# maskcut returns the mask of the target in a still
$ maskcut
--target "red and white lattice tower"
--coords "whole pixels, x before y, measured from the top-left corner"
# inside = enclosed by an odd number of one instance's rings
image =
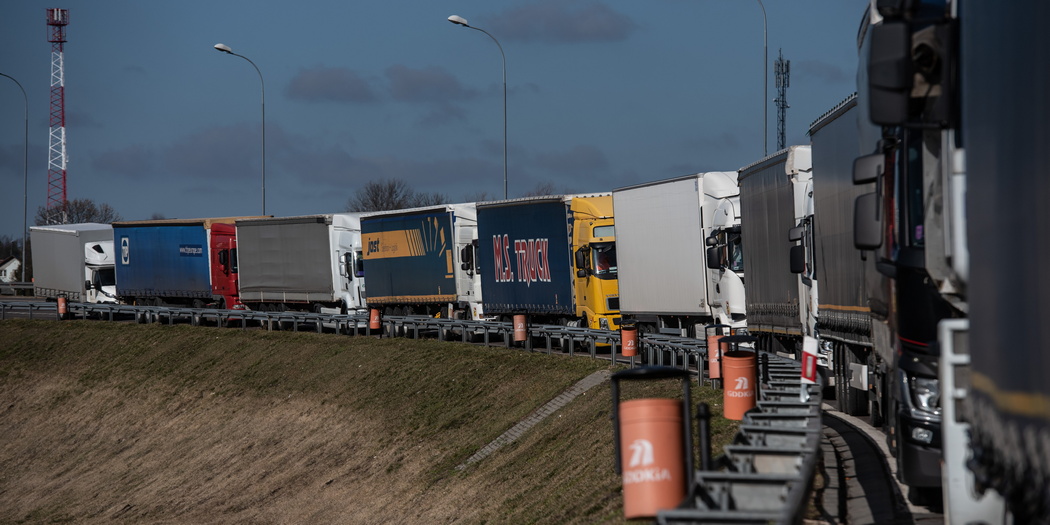
[[[69,21],[67,9],[47,8],[47,24],[49,28],[49,40],[52,44],[51,75],[50,120],[47,212],[48,223],[52,224],[65,222],[65,216],[67,199],[66,184],[66,173],[67,159],[64,99],[64,64],[63,51],[66,40],[65,27]]]

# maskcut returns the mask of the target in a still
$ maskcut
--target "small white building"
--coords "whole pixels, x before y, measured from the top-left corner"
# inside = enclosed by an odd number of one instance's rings
[[[20,282],[20,275],[19,270],[21,266],[20,260],[13,256],[0,260],[0,282],[10,283],[11,282]]]

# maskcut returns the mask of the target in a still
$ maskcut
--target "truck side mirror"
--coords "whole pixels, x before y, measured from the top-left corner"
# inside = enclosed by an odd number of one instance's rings
[[[790,271],[794,274],[801,274],[805,272],[805,245],[795,245],[790,248],[789,257]]]
[[[879,197],[877,193],[873,192],[856,197],[854,207],[854,246],[860,250],[873,250],[882,246],[882,223],[879,211]]]
[[[87,290],[91,290],[92,288],[92,282],[89,280],[85,280],[85,289]]]
[[[913,78],[911,54],[911,28],[906,21],[885,21],[870,28],[871,34],[868,67],[869,110],[871,122],[885,126],[896,126],[905,124],[908,119],[908,108]]]
[[[223,266],[228,266],[229,261],[228,252],[227,250],[220,250],[218,255],[218,259],[219,263]]]
[[[717,270],[722,268],[722,262],[721,260],[722,250],[716,246],[707,248],[706,255],[707,262],[706,263],[707,268]]]
[[[714,246],[718,244],[717,234],[713,232],[710,236],[705,239],[705,245],[709,247]]]
[[[574,260],[576,269],[586,271],[588,259],[587,254],[587,247],[582,247],[576,251],[574,255]],[[583,276],[587,275],[585,273]]]
[[[788,240],[792,242],[798,241],[802,239],[805,231],[805,226],[798,226],[790,229],[788,233]]]
[[[854,160],[853,169],[853,181],[854,185],[865,184],[875,182],[884,171],[885,155],[880,153],[876,153],[859,157]]]
[[[472,272],[474,268],[474,254],[473,245],[467,245],[462,248],[460,252],[461,265],[461,269],[468,272]]]

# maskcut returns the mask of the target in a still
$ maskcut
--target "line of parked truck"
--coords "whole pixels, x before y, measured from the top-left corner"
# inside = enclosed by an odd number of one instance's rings
[[[810,125],[810,144],[792,146],[737,170],[702,173],[616,189],[610,193],[537,197],[368,213],[150,221],[35,227],[31,229],[37,294],[83,301],[349,312],[375,307],[388,314],[503,320],[520,313],[536,321],[614,330],[631,323],[642,332],[703,338],[709,328],[748,331],[759,349],[800,357],[813,346],[842,412],[868,416],[883,429],[898,464],[898,477],[926,501],[944,490],[946,513],[1002,523],[1003,506],[987,495],[997,489],[1022,519],[1048,515],[1050,400],[1038,335],[1048,326],[1036,306],[1050,291],[1034,275],[1039,265],[1016,262],[1029,279],[1012,278],[996,260],[1023,242],[1007,237],[1011,228],[1032,233],[1047,225],[1026,226],[1026,213],[1047,214],[1039,193],[995,192],[994,175],[1007,150],[1028,170],[1046,171],[1045,147],[1010,148],[1030,137],[1045,137],[1045,121],[986,110],[998,90],[1046,96],[1047,72],[969,77],[977,102],[960,103],[960,61],[989,71],[1004,57],[1023,57],[1024,45],[981,37],[984,25],[1005,34],[1034,20],[1022,10],[990,4],[962,26],[971,27],[969,57],[960,55],[957,1],[872,2],[859,31],[858,93],[848,97]],[[971,152],[979,183],[1000,206],[970,206],[968,223],[965,159]],[[973,357],[980,369],[965,364],[966,318],[972,304],[979,349]],[[975,253],[974,277],[970,276],[967,228],[983,231],[982,241],[1004,247]],[[1030,322],[995,326],[1022,305]],[[976,293],[996,301],[970,301],[968,283]],[[963,131],[976,138],[964,156]],[[1033,206],[1025,209],[1010,203],[1024,196]],[[963,128],[965,117],[987,128]],[[1025,360],[999,359],[1017,351]],[[1034,497],[1023,487],[1036,479]],[[1035,241],[1037,259],[1047,248]],[[962,466],[967,457],[978,477]]]

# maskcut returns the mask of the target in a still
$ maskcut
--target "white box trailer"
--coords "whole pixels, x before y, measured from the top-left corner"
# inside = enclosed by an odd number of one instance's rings
[[[80,223],[48,226],[35,226],[30,229],[35,295],[52,300],[63,294],[69,301],[93,303],[116,303],[113,243],[113,230],[110,224],[92,223]]]
[[[739,234],[739,194],[736,171],[702,173],[617,189],[613,193],[621,315],[634,320],[643,332],[653,331],[703,338],[705,325],[724,324],[743,327],[746,319]],[[706,261],[709,253],[719,259],[710,268]],[[719,244],[709,246],[707,238],[715,239]]]
[[[360,213],[335,213],[281,218],[240,219],[236,221],[240,300],[253,310],[275,310],[328,311],[337,309],[342,313],[365,309],[360,222]]]

